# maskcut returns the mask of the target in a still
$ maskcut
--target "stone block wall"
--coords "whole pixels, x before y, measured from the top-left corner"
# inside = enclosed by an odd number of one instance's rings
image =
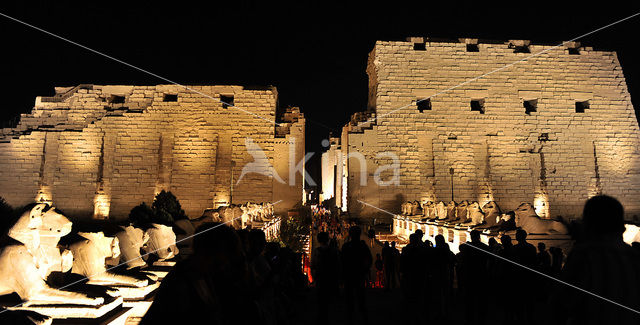
[[[143,202],[151,203],[156,193],[164,189],[175,193],[189,217],[199,217],[204,209],[223,204],[284,200],[275,210],[285,211],[293,206],[293,201],[302,197],[303,182],[288,183],[283,191],[274,191],[272,176],[249,172],[238,183],[243,167],[254,160],[245,145],[248,137],[265,153],[268,162],[277,170],[286,162],[276,159],[276,143],[293,136],[303,137],[294,150],[298,156],[304,156],[304,116],[297,110],[298,118],[276,137],[275,115],[277,98],[276,88],[246,88],[239,86],[190,86],[191,90],[175,85],[141,86],[113,86],[81,85],[76,87],[58,88],[54,97],[38,97],[31,114],[23,114],[16,129],[3,129],[0,145],[0,195],[15,207],[37,201],[51,201],[71,216],[125,218],[132,207]],[[241,109],[226,107],[218,99],[222,96]],[[288,173],[283,176],[288,182]]]
[[[375,165],[368,170],[389,164],[388,159],[375,158],[380,152],[394,153],[400,159],[400,185],[382,187],[369,183],[365,189],[355,179],[359,169],[350,158],[348,172],[348,191],[351,201],[361,200],[398,213],[400,202],[410,200],[451,200],[452,185],[455,200],[497,201],[504,210],[513,209],[522,202],[532,202],[541,216],[548,217],[578,218],[586,199],[598,193],[616,196],[624,205],[629,218],[640,213],[640,133],[621,67],[615,52],[595,50],[572,42],[559,47],[531,44],[527,41],[487,42],[465,39],[459,41],[433,41],[415,37],[409,41],[378,41],[369,56],[367,72],[369,76],[369,109],[377,118],[372,125],[350,122],[343,133],[343,147],[347,153],[360,152]],[[352,207],[366,215],[378,212],[366,207]],[[415,101],[430,97],[428,105],[417,105]],[[449,169],[453,169],[453,184]]]

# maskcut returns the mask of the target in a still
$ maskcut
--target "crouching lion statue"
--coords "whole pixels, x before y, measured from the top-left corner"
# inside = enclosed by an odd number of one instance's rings
[[[27,306],[34,304],[51,304],[64,303],[84,305],[99,305],[105,302],[101,297],[93,298],[81,293],[60,290],[50,287],[45,280],[49,273],[54,270],[68,271],[71,254],[56,252],[59,239],[71,232],[71,222],[50,205],[42,203],[28,207],[9,230],[0,249],[0,295],[16,292]],[[41,236],[50,239],[41,242]]]
[[[568,228],[562,222],[554,220],[540,218],[535,211],[534,207],[530,203],[521,203],[515,211],[515,217],[517,226],[520,227],[529,233],[543,234],[542,233],[568,234]]]

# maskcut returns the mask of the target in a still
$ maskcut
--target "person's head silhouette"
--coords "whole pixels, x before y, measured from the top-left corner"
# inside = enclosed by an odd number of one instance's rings
[[[507,248],[512,246],[512,240],[510,236],[508,235],[502,235],[500,238],[500,240],[503,246]]]
[[[320,244],[327,245],[329,241],[329,234],[326,232],[319,232],[317,236],[317,240]]]
[[[546,246],[543,242],[539,242],[538,244],[538,248],[539,252],[542,252],[546,250]]]
[[[526,242],[527,234],[527,232],[526,231],[522,229],[518,229],[516,232],[516,241],[517,239],[518,243],[522,243]]]
[[[421,241],[420,235],[418,233],[414,233],[410,235],[409,238],[411,244],[419,244]]]
[[[435,237],[436,248],[437,247],[444,247],[445,245],[445,239],[443,235],[439,234]]]
[[[470,233],[471,241],[472,243],[476,243],[480,242],[480,237],[481,233],[477,230],[472,230]]]
[[[396,242],[394,241],[391,242],[391,247],[394,248],[396,247]]]
[[[613,237],[621,239],[622,234],[625,230],[624,221],[624,209],[622,205],[619,201],[612,197],[604,195],[600,195],[590,198],[585,204],[583,214],[583,221],[585,234],[587,239],[605,238],[609,238]]]
[[[349,236],[352,241],[356,241],[360,239],[361,234],[361,230],[359,226],[351,226],[349,229]]]

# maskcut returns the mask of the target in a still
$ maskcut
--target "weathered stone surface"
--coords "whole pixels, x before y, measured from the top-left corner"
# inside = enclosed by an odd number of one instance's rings
[[[359,179],[364,167],[356,158],[350,158],[342,164],[343,174],[332,187],[342,189],[351,200],[340,205],[354,214],[369,216],[386,214],[358,202],[359,200],[394,213],[400,213],[400,203],[413,200],[438,202],[452,199],[476,201],[481,205],[494,200],[506,211],[515,210],[521,202],[533,202],[537,214],[543,218],[578,218],[586,198],[599,193],[615,196],[624,204],[628,219],[640,212],[640,132],[623,73],[615,52],[594,50],[583,46],[576,51],[518,40],[502,43],[478,43],[478,52],[467,52],[467,42],[434,42],[426,40],[426,50],[415,51],[412,42],[378,41],[369,56],[367,71],[369,78],[369,110],[355,115],[343,129],[339,145],[343,155],[361,153],[366,164],[365,183]],[[377,167],[391,164],[391,159],[379,156],[383,151],[392,153],[399,158],[399,184],[380,186],[374,180]],[[541,51],[546,52],[495,72],[488,73]],[[472,110],[471,103],[474,99],[482,102],[482,112]],[[415,103],[430,96],[428,108]],[[516,53],[521,46],[527,46],[531,54]],[[383,180],[394,176],[388,171],[380,175]],[[580,44],[569,44],[573,49]],[[329,171],[335,167],[326,164]]]
[[[76,87],[58,88],[54,97],[38,97],[31,113],[22,115],[16,129],[3,129],[0,133],[0,193],[12,206],[21,206],[33,202],[54,202],[65,212],[74,216],[125,218],[133,207],[145,201],[149,204],[160,190],[170,190],[179,198],[183,208],[191,218],[200,217],[204,209],[234,202],[281,202],[274,207],[280,212],[288,210],[302,199],[303,177],[299,172],[290,179],[289,156],[295,153],[296,164],[304,155],[304,117],[298,108],[287,108],[275,127],[277,94],[276,88],[250,89],[239,86],[190,86],[197,93],[175,85],[139,86],[114,86],[80,85]],[[255,160],[245,146],[246,137],[260,148],[285,184],[276,181],[269,175],[249,172],[238,182],[243,166]],[[217,100],[221,95],[232,96],[236,107],[226,107]],[[168,101],[166,95],[177,95],[177,101]]]

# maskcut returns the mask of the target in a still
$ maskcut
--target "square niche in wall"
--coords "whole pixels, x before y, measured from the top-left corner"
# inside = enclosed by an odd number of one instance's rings
[[[529,116],[531,112],[537,112],[537,106],[538,102],[537,99],[532,99],[530,100],[525,100],[523,101],[523,105],[525,109],[525,113]]]
[[[234,106],[234,96],[232,95],[220,95],[220,100],[222,103],[223,108],[226,109],[226,108]]]
[[[586,110],[590,108],[589,101],[587,100],[585,101],[576,101],[575,104],[575,109],[576,113],[584,113]]]
[[[416,102],[417,107],[420,113],[424,112],[426,110],[430,110],[432,109],[431,102],[430,98],[425,98],[423,99],[418,99]]]
[[[472,99],[470,102],[471,111],[477,111],[481,113],[479,114],[484,114],[485,112],[485,100],[483,99]]]

